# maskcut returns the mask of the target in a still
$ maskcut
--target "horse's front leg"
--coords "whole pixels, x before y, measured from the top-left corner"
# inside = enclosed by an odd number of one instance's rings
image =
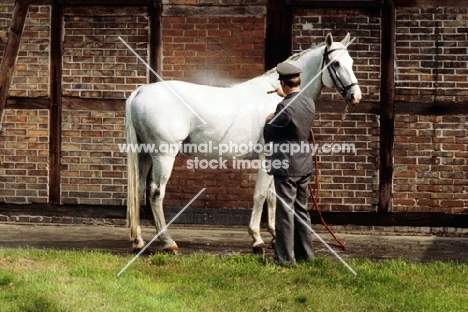
[[[277,200],[269,197],[268,192],[268,187],[273,183],[273,177],[267,174],[267,172],[262,169],[258,169],[255,189],[254,196],[254,203],[249,225],[249,233],[253,239],[253,243],[252,245],[254,253],[262,252],[265,247],[264,242],[260,234],[260,229],[261,217],[263,209],[263,204],[268,197],[269,209],[270,212],[270,203],[273,204]],[[270,233],[274,234],[274,214],[271,222],[270,214],[268,225]]]

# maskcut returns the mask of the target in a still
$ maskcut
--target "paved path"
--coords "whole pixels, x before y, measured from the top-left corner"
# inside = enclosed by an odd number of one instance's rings
[[[126,227],[94,225],[53,225],[0,223],[0,248],[24,248],[28,246],[37,248],[74,249],[102,250],[120,254],[131,253],[131,244],[128,240],[128,232]],[[346,250],[331,246],[342,258],[359,257],[365,257],[377,260],[395,258],[404,258],[416,261],[431,261],[435,260],[468,262],[468,237],[409,236],[387,234],[383,235],[362,235],[337,233],[338,238],[346,244]],[[251,253],[251,239],[246,228],[231,227],[179,226],[175,225],[169,228],[170,233],[177,242],[182,253],[205,253],[222,254]],[[321,243],[317,240],[314,246],[317,255],[322,255],[328,257],[334,257],[330,251]],[[143,236],[148,241],[152,239],[156,233],[153,227],[143,227]],[[157,252],[162,250],[162,244],[156,240],[149,248],[150,252]],[[327,233],[318,233],[326,241],[332,243],[332,237]],[[269,241],[271,236],[266,232],[261,233],[265,241]],[[273,256],[273,249],[266,249],[266,255]]]

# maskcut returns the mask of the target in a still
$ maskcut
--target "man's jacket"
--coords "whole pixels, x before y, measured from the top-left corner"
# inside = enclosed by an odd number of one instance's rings
[[[272,142],[273,146],[265,146],[267,163],[270,163],[269,173],[273,175],[284,176],[306,176],[312,174],[313,170],[312,156],[310,146],[310,128],[312,127],[315,115],[315,108],[314,101],[302,94],[297,96],[298,92],[293,92],[285,97],[277,106],[274,116],[274,120],[270,125],[268,120],[264,128],[264,136],[266,144]],[[288,106],[286,105],[294,98],[293,102]],[[287,106],[283,112],[282,109]],[[299,147],[300,151],[296,151]]]

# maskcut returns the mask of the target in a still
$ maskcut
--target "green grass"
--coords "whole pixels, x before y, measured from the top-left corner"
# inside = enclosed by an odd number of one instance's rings
[[[340,262],[319,258],[311,263],[302,263],[293,268],[281,268],[256,256],[212,256],[206,255],[172,256],[160,254],[137,259],[119,278],[116,274],[131,260],[132,256],[121,256],[99,252],[38,250],[0,250],[0,311],[171,311],[403,311],[468,311],[468,264],[434,262],[424,264],[398,260],[375,262],[364,259],[353,259],[348,262],[359,275],[354,276]]]

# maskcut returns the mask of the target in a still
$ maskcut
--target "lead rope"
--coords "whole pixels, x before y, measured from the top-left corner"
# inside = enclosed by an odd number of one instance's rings
[[[318,204],[320,187],[319,179],[318,160],[318,154],[316,151],[313,156],[314,160],[315,174],[315,196],[314,191],[312,184],[308,184],[308,187],[310,195],[309,198],[312,198],[314,204],[313,206],[316,210],[322,223],[338,244],[338,245],[333,244],[333,245],[341,248],[344,250],[346,247],[336,236],[334,233],[324,220]],[[345,109],[342,115],[341,121],[333,139],[331,145],[336,141],[336,137],[341,130],[344,121],[348,112],[349,104],[346,104]],[[312,144],[316,146],[315,136],[311,127],[310,131]]]

